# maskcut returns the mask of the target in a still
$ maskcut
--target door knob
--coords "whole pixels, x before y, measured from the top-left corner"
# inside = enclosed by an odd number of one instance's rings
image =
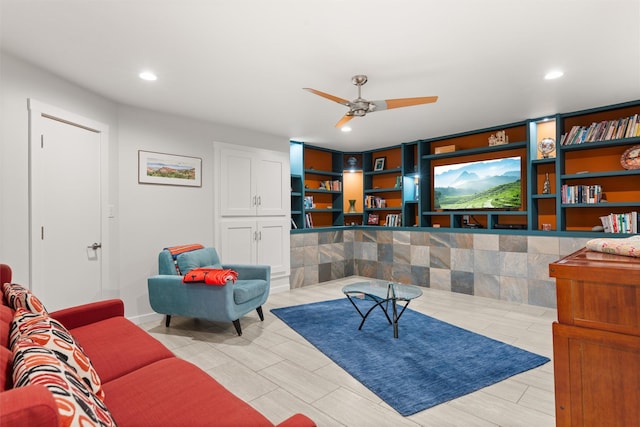
[[[94,250],[98,250],[96,249],[101,248],[101,243],[95,243],[95,242],[91,245],[86,247]]]

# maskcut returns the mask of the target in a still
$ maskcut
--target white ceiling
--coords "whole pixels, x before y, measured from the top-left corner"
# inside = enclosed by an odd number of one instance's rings
[[[504,124],[545,115],[640,99],[640,0],[227,0],[1,0],[1,49],[117,102],[258,131],[341,150],[358,151]],[[370,80],[363,88],[363,97],[371,100],[438,95],[438,103],[377,112],[351,121],[352,133],[343,133],[334,126],[348,108],[302,90],[306,86],[351,100],[358,94],[350,79],[354,74],[367,74]],[[153,83],[141,81],[137,76],[143,68],[155,71],[159,79]],[[564,70],[564,78],[545,82],[543,75],[555,67]]]

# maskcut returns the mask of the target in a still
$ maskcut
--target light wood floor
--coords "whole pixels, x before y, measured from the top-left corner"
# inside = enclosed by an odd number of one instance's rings
[[[318,426],[530,426],[534,427],[554,426],[553,365],[549,363],[473,393],[407,417],[401,416],[273,315],[269,309],[344,297],[340,290],[345,284],[368,279],[352,277],[272,295],[264,307],[265,321],[261,322],[254,311],[241,319],[243,335],[238,338],[232,325],[173,316],[171,327],[165,329],[163,321],[142,326],[179,356],[201,367],[231,391],[261,412],[273,422],[278,423],[294,413],[301,412],[314,419]],[[552,358],[551,323],[557,318],[555,310],[476,297],[425,288],[423,296],[411,302],[410,308],[447,322],[539,354]]]

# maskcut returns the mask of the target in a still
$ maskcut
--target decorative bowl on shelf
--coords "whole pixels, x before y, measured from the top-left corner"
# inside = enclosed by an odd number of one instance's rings
[[[549,158],[549,155],[554,151],[556,147],[554,138],[547,137],[542,139],[541,139],[538,144],[538,148],[539,150],[542,154],[543,158]]]

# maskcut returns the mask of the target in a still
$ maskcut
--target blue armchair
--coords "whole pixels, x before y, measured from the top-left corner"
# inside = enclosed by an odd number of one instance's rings
[[[238,335],[242,335],[239,318],[255,309],[261,321],[264,320],[262,306],[268,297],[270,286],[270,265],[251,265],[221,264],[215,248],[203,248],[179,254],[175,262],[170,252],[166,249],[159,253],[159,274],[148,279],[149,301],[154,311],[166,315],[165,326],[169,327],[171,316],[176,315],[199,318],[215,321],[232,321]],[[202,267],[232,269],[238,273],[238,279],[235,283],[228,281],[226,285],[218,286],[199,283],[182,283],[183,276],[179,274],[178,270],[184,274],[193,269]]]

